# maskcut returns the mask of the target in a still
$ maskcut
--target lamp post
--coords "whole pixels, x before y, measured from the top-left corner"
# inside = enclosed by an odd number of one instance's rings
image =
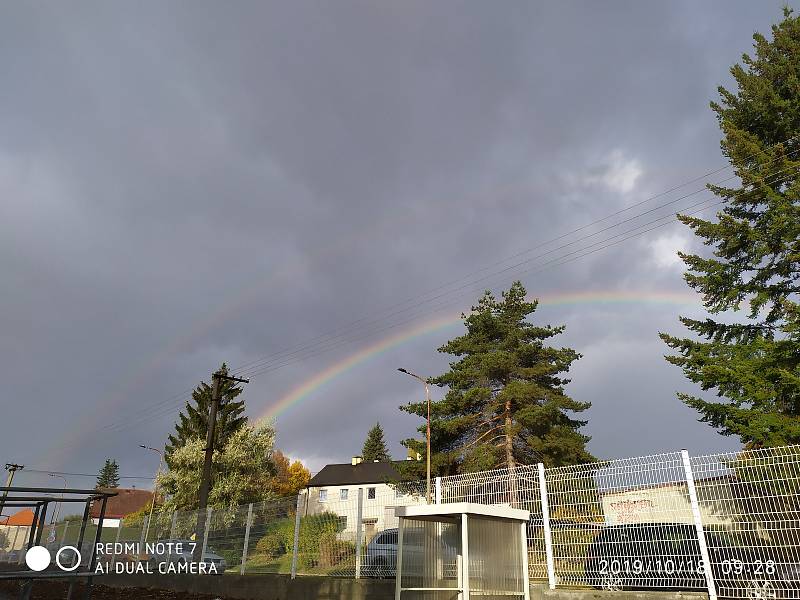
[[[64,495],[64,492],[63,490],[60,497],[61,499],[56,507],[56,510],[51,521],[51,524],[54,524],[58,522],[58,518],[60,513],[60,510]],[[48,476],[57,478],[61,478],[64,482],[64,490],[67,488],[67,479],[61,475],[54,473],[48,473]]]
[[[144,540],[147,541],[147,537],[148,535],[154,507],[156,499],[157,487],[157,477],[160,473],[163,461],[163,452],[155,448],[140,444],[140,448],[152,451],[158,454],[160,458],[155,481],[154,479],[153,496],[146,526]]]
[[[426,442],[427,446],[426,453],[426,502],[431,505],[431,424],[430,413],[431,403],[428,379],[422,377],[403,368],[398,368],[398,371],[413,377],[423,383],[425,388],[427,408],[427,419]]]

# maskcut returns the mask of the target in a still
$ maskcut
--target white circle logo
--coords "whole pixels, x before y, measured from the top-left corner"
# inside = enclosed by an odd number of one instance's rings
[[[49,551],[44,546],[34,546],[26,551],[25,559],[27,566],[34,571],[43,571],[50,565],[51,559]]]
[[[82,558],[81,554],[77,548],[73,546],[64,546],[58,550],[55,557],[55,561],[57,565],[61,570],[70,572],[76,570],[80,565]],[[66,550],[71,550],[75,553],[76,559],[75,564],[70,567],[62,566],[61,559],[61,553]]]

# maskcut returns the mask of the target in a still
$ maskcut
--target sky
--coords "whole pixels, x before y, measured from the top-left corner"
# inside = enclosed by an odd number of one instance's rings
[[[46,471],[96,474],[107,457],[118,460],[124,485],[149,486],[159,458],[137,445],[162,447],[190,390],[223,362],[252,377],[243,395],[251,421],[274,419],[278,447],[315,470],[358,454],[368,429],[380,420],[395,458],[405,457],[399,441],[412,435],[420,421],[397,407],[424,398],[421,384],[397,372],[399,366],[427,376],[443,373],[451,359],[436,348],[464,330],[457,321],[486,288],[498,292],[520,278],[531,296],[543,298],[533,320],[568,327],[553,343],[580,351],[567,390],[576,400],[592,402],[585,429],[596,457],[613,458],[673,451],[713,452],[737,449],[738,440],[721,437],[676,398],[676,391],[698,391],[666,360],[658,332],[682,333],[678,316],[705,314],[684,281],[677,251],[701,251],[685,227],[674,222],[603,249],[602,240],[712,198],[701,184],[730,177],[730,170],[699,178],[726,165],[715,116],[709,107],[720,85],[731,86],[730,67],[752,48],[752,34],[780,20],[783,0],[648,3],[616,0],[605,2],[299,2],[146,2],[6,3],[0,19],[0,416],[0,461],[26,464],[16,483],[61,486]],[[93,486],[93,477],[70,476],[70,486]],[[598,225],[583,226],[628,208]]]

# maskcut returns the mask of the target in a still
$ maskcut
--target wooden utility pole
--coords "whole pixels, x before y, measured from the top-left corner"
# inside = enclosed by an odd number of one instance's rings
[[[9,473],[7,479],[5,487],[7,488],[11,487],[13,481],[14,475],[16,471],[24,469],[24,465],[22,465],[11,463],[6,463],[5,468]],[[8,490],[5,490],[3,494],[2,499],[0,499],[0,515],[2,515],[2,511],[4,507],[5,501],[8,494]]]
[[[213,382],[211,403],[209,409],[207,436],[204,461],[199,491],[197,524],[195,530],[195,542],[202,540],[205,533],[205,525],[206,511],[211,482],[211,472],[215,439],[215,434],[217,415],[221,400],[221,393],[222,381],[229,381],[243,383],[249,383],[249,379],[238,378],[219,371],[212,375]],[[202,550],[201,543],[196,543],[192,559],[196,562],[202,562]]]

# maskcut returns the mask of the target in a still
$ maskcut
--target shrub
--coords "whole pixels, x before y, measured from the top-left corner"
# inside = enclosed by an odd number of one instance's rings
[[[278,528],[267,532],[256,544],[256,554],[267,556],[272,559],[279,557],[287,552],[287,548],[285,540],[285,532]]]
[[[323,568],[330,568],[339,565],[343,562],[355,557],[355,548],[353,544],[349,542],[337,539],[336,532],[327,531],[319,540],[319,566]]]

